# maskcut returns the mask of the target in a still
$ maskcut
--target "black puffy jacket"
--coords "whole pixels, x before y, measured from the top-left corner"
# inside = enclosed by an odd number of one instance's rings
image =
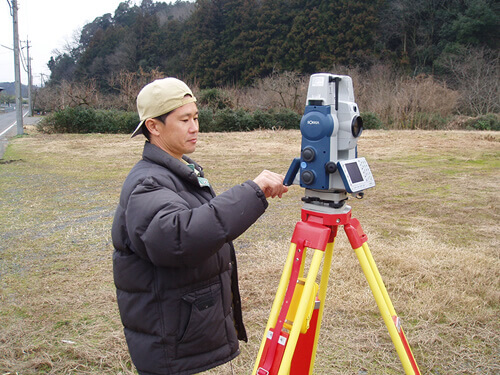
[[[117,301],[132,361],[141,375],[164,374],[194,374],[227,362],[239,354],[238,339],[246,341],[246,332],[243,326],[234,249],[231,242],[249,228],[267,208],[267,201],[263,193],[253,181],[248,181],[216,196],[210,187],[201,187],[196,173],[185,164],[146,141],[142,158],[130,172],[124,183],[112,228],[114,281],[117,289]],[[193,164],[203,177],[201,168],[185,156],[186,161]]]

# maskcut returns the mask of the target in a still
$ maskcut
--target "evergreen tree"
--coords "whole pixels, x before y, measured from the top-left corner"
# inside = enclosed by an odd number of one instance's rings
[[[493,0],[388,0],[380,13],[381,17],[378,40],[387,54],[392,56],[401,64],[416,72],[430,70],[442,52],[458,46],[486,46],[497,49],[499,39],[500,21],[499,4]]]
[[[445,26],[449,31],[447,36],[454,36],[459,44],[464,45],[485,46],[494,49],[499,48],[500,38],[500,3],[493,0],[472,0],[466,2],[466,6],[458,8],[461,10],[455,16],[453,21]]]
[[[382,2],[378,0],[360,0],[356,1],[348,0],[341,0],[333,2],[327,2],[323,3],[324,11],[320,13],[323,15],[322,23],[327,33],[326,45],[329,57],[327,59],[334,63],[346,65],[363,65],[369,63],[371,59],[376,53],[375,49],[376,29],[379,22],[378,16]]]
[[[186,29],[182,41],[184,46],[188,51],[189,56],[186,62],[186,69],[189,78],[197,83],[202,87],[215,86],[220,82],[221,74],[220,65],[223,60],[222,45],[222,35],[224,31],[226,21],[223,12],[224,4],[225,0],[197,0],[196,9],[186,23]]]
[[[60,55],[55,58],[52,56],[47,65],[51,72],[49,84],[59,84],[64,80],[72,82],[76,64],[76,62],[69,54],[65,53]]]
[[[257,55],[254,49],[256,41],[258,2],[254,0],[230,0],[225,3],[224,8],[224,14],[227,20],[225,28],[222,35],[223,59],[221,62],[220,70],[223,74],[223,81],[227,83],[240,83],[249,84],[258,72],[253,68],[258,65]]]
[[[291,29],[286,38],[283,45],[283,49],[284,55],[282,64],[283,70],[294,71],[299,71],[305,73],[310,73],[319,69],[322,64],[322,60],[325,56],[323,55],[325,47],[326,33],[321,30],[320,18],[321,18],[320,12],[317,7],[311,8],[306,8],[295,16],[293,22]]]
[[[194,3],[180,0],[172,4],[150,0],[143,0],[139,6],[128,0],[119,4],[113,15],[105,14],[83,27],[78,46],[50,58],[51,81],[95,79],[102,89],[109,89],[107,81],[121,70],[131,72],[160,70],[167,74],[189,80],[203,88],[229,84],[250,85],[254,79],[268,76],[276,71],[292,71],[304,74],[330,70],[336,65],[367,67],[379,59],[387,58],[415,73],[431,71],[442,58],[443,54],[458,53],[468,47],[481,47],[498,52],[500,12],[497,0],[242,0],[198,0]]]

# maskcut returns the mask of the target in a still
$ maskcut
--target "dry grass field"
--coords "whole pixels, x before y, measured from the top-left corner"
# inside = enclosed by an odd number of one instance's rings
[[[500,374],[500,275],[499,242],[500,134],[493,132],[431,131],[365,131],[359,142],[359,152],[370,164],[377,186],[367,191],[363,200],[350,199],[354,217],[358,218],[368,236],[370,247],[423,374]],[[110,226],[123,179],[141,155],[142,140],[113,135],[45,135],[28,128],[27,135],[12,139],[0,165],[0,374],[133,374],[116,305],[112,275]],[[315,370],[315,374],[402,374],[403,370],[364,276],[343,231],[338,232]],[[295,186],[281,199],[272,200],[266,214],[236,242],[245,321],[250,343],[241,345],[242,353],[235,361],[207,373],[247,375],[251,372],[284,263],[295,224],[300,218],[302,188]],[[264,169],[285,173],[292,159],[300,153],[300,135],[298,131],[256,131],[251,133],[202,134],[194,159],[204,166],[207,176],[218,192],[254,176]]]

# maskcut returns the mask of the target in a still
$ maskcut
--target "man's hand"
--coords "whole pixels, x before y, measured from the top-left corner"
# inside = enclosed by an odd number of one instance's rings
[[[280,199],[283,194],[288,191],[288,187],[283,185],[284,176],[267,170],[264,170],[253,180],[260,188],[264,193],[266,198],[270,197],[275,198],[277,195]]]

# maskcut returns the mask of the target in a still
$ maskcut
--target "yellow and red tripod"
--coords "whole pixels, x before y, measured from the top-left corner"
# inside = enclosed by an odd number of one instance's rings
[[[354,250],[377,303],[379,309],[406,374],[421,375],[398,318],[367,244],[367,237],[364,233],[358,220],[351,217],[351,208],[346,205],[336,208],[311,204],[306,204],[301,212],[301,221],[297,223],[292,237],[291,244],[278,288],[252,375],[311,375],[313,371],[327,288],[335,240],[339,226],[343,226],[351,245]],[[314,250],[307,274],[304,273],[307,249]],[[323,266],[319,286],[316,281],[323,260]]]

